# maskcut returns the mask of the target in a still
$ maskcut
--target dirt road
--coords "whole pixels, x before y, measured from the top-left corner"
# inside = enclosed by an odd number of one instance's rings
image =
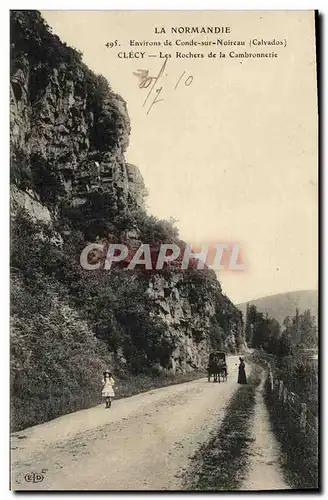
[[[229,381],[219,384],[209,383],[204,379],[159,389],[128,398],[114,401],[112,408],[107,411],[102,405],[61,417],[47,423],[15,433],[12,438],[12,490],[179,490],[181,486],[180,474],[188,466],[190,457],[208,437],[223,416],[226,405],[237,388],[237,357],[231,355],[228,359]],[[43,478],[41,482],[32,482],[33,477],[25,475],[32,472],[42,474]]]

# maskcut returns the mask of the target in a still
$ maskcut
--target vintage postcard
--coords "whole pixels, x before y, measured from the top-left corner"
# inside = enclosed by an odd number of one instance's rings
[[[318,17],[315,11],[126,11],[12,10],[10,14],[11,332],[11,457],[10,488],[15,491],[272,491],[315,490],[319,489],[318,400],[318,107],[317,74]]]

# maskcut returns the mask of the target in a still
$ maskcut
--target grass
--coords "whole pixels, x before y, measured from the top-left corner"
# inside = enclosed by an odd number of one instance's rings
[[[249,446],[252,441],[251,430],[252,418],[255,406],[255,391],[260,382],[260,368],[253,365],[250,376],[248,378],[248,384],[239,388],[228,405],[223,421],[212,438],[200,448],[192,458],[194,464],[186,474],[185,479],[186,489],[190,491],[230,491],[239,489],[247,473],[248,452]]]
[[[268,410],[273,431],[281,447],[282,454],[281,459],[281,464],[288,482],[294,489],[318,489],[318,434],[315,430],[315,423],[310,420],[311,430],[308,426],[307,432],[303,434],[300,429],[300,409],[297,405],[289,404],[285,404],[278,399],[277,388],[272,393],[267,389],[264,400]],[[264,360],[271,361],[271,365],[275,368],[273,361],[273,357],[260,352],[251,354],[250,359],[261,365],[266,366]],[[273,374],[279,379],[279,373],[275,369]],[[315,394],[309,393],[307,397],[312,398]],[[312,411],[316,410],[315,404],[312,409],[310,403],[309,406]]]
[[[12,395],[11,400],[11,431],[16,432],[35,425],[49,421],[63,415],[92,407],[102,403],[101,392],[102,388],[100,383],[98,388],[92,387],[87,390],[73,391],[68,391],[55,398],[47,393],[42,401],[32,400],[29,406],[20,401],[18,397]],[[207,376],[207,372],[199,370],[187,373],[169,374],[164,374],[153,377],[149,375],[145,375],[129,376],[125,378],[119,378],[114,376],[116,380],[115,399],[121,399],[154,389],[171,385],[187,382]]]
[[[282,465],[289,483],[296,489],[318,489],[318,438],[317,433],[310,430],[303,434],[300,429],[299,422],[299,413],[294,411],[290,406],[279,401],[275,392],[266,394],[265,400],[269,413],[274,433],[281,446],[282,454]]]

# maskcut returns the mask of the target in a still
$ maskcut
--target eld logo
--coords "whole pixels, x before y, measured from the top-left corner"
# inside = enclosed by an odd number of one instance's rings
[[[27,473],[24,477],[26,482],[38,483],[43,481],[44,477],[41,473],[31,472],[29,473]]]

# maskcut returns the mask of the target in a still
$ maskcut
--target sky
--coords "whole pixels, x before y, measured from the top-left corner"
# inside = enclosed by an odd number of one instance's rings
[[[296,290],[317,288],[317,122],[316,77],[313,12],[309,11],[242,12],[214,11],[191,12],[72,11],[42,11],[44,18],[63,41],[83,52],[83,60],[90,68],[108,79],[114,91],[122,96],[127,103],[132,128],[126,160],[140,169],[149,193],[147,201],[148,211],[158,218],[176,218],[181,238],[192,244],[232,242],[241,244],[246,271],[220,271],[219,278],[224,292],[236,303],[268,295]],[[251,59],[207,57],[212,48],[176,45],[190,40],[246,40],[246,47],[214,47],[214,53],[276,51],[279,58]],[[140,69],[149,71],[149,75],[156,76],[165,60],[158,57],[160,52],[171,54],[160,81],[155,88],[162,88],[157,99],[164,99],[150,107],[155,91],[143,107],[148,89],[139,89],[139,80],[134,74]],[[171,27],[208,26],[229,27],[230,34],[212,35],[171,34]],[[152,47],[138,47],[130,45],[130,40],[144,41],[172,41],[172,46]],[[249,40],[281,40],[286,46],[249,46]],[[176,58],[176,52],[204,54],[203,58]],[[144,58],[117,57],[137,52],[145,52]],[[164,28],[166,33],[156,34],[154,30]],[[107,42],[113,42],[114,48],[106,47]]]

